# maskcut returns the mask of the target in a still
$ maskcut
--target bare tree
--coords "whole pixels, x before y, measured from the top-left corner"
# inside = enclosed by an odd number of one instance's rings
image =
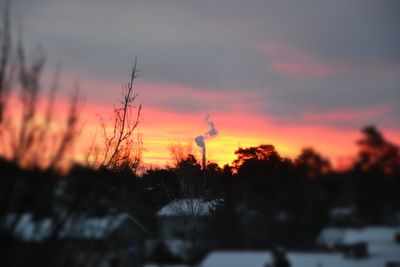
[[[114,107],[113,118],[113,128],[111,132],[107,131],[106,124],[102,118],[100,118],[103,135],[102,142],[99,144],[94,140],[87,154],[87,163],[95,166],[96,167],[103,167],[111,169],[129,169],[136,172],[140,164],[143,150],[142,145],[142,137],[138,130],[138,126],[140,119],[142,105],[140,103],[137,107],[135,104],[136,99],[138,95],[134,90],[133,84],[134,80],[138,77],[139,73],[137,69],[137,59],[135,59],[129,82],[125,85],[123,87],[121,95],[120,106]]]
[[[0,125],[3,121],[3,115],[6,105],[11,82],[13,74],[13,68],[11,63],[10,65],[11,49],[10,21],[10,4],[9,0],[4,1],[3,22],[2,28],[0,34]],[[1,136],[1,130],[0,133]]]
[[[43,56],[38,51],[38,55],[31,65],[27,64],[23,47],[20,43],[18,47],[18,80],[20,85],[20,89],[18,99],[21,106],[21,117],[19,120],[15,118],[15,114],[10,114],[12,122],[11,148],[13,160],[23,166],[53,169],[59,168],[64,162],[68,150],[72,147],[74,139],[77,134],[78,112],[78,91],[77,87],[71,99],[68,115],[64,123],[60,123],[60,119],[54,116],[54,104],[56,92],[58,88],[57,82],[58,70],[56,72],[56,77],[48,95],[47,104],[47,109],[45,113],[41,112],[39,107],[40,97],[43,90],[40,81],[41,74],[43,69],[45,60]],[[57,130],[53,129],[55,125],[57,125]]]
[[[41,76],[45,63],[45,57],[41,49],[37,50],[30,65],[27,60],[21,36],[16,47],[16,57],[12,58],[10,15],[10,2],[6,0],[4,8],[4,17],[1,42],[0,71],[0,133],[1,139],[0,156],[8,158],[24,167],[38,167],[48,169],[57,169],[65,165],[66,155],[72,147],[74,139],[77,134],[78,112],[78,89],[71,99],[68,115],[64,123],[55,116],[54,103],[58,85],[59,68],[57,68],[54,81],[47,98],[47,108],[45,112],[41,112],[41,101],[44,89],[41,83]],[[11,95],[13,99],[13,108],[7,108],[6,104]],[[19,90],[10,94],[10,85],[15,83]]]
[[[188,139],[187,143],[178,142],[172,143],[168,146],[168,148],[176,166],[181,162],[187,159],[189,155],[193,155],[194,152],[193,147],[193,141]]]

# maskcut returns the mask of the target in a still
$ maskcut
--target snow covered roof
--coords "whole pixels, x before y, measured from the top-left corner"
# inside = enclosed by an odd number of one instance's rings
[[[353,244],[359,242],[375,243],[380,242],[393,242],[395,234],[400,232],[400,227],[367,227],[358,229],[346,228],[337,228],[331,227],[323,230],[317,239],[317,243],[322,244]]]
[[[47,218],[42,219],[34,221],[32,213],[24,213],[19,216],[19,219],[16,214],[9,214],[1,221],[2,223],[1,228],[6,230],[10,228],[12,224],[15,224],[14,229],[14,237],[22,241],[33,242],[39,242],[45,239],[50,237],[53,229],[54,225],[51,219]]]
[[[133,221],[136,225],[144,231],[147,232],[147,230],[131,216],[126,213],[121,213],[121,214],[98,217],[71,216],[63,223],[63,227],[58,233],[58,237],[64,239],[70,238],[75,239],[92,239],[99,240],[105,238],[116,230],[127,220]],[[22,213],[18,218],[16,214],[9,214],[0,222],[2,223],[1,228],[6,229],[6,231],[10,228],[12,223],[16,220],[14,230],[14,237],[21,241],[30,242],[40,242],[50,237],[55,227],[55,224],[52,218],[45,218],[37,220],[34,219],[32,213]]]
[[[371,257],[363,259],[353,259],[344,257],[338,253],[315,253],[293,252],[287,253],[287,258],[291,265],[295,267],[308,267],[312,266],[335,267],[368,267],[385,266],[386,262],[400,260],[400,254],[389,256],[385,256]],[[264,267],[268,264],[272,266],[273,257],[271,253],[267,251],[214,251],[209,253],[199,266],[202,267],[218,267],[222,266],[237,267]]]
[[[217,200],[209,201],[204,201],[200,199],[179,199],[171,202],[162,208],[157,212],[157,216],[206,216],[210,215],[210,212],[215,208],[217,204]]]
[[[265,267],[267,263],[270,264],[272,263],[272,255],[270,252],[258,251],[214,251],[209,253],[200,265],[200,267],[217,267],[221,266],[238,267],[242,267],[244,266],[249,267]]]
[[[63,228],[58,235],[62,238],[83,239],[95,239],[99,240],[106,237],[120,227],[128,218],[128,214],[124,213],[113,216],[107,216],[95,218],[75,218],[73,217],[67,220]]]

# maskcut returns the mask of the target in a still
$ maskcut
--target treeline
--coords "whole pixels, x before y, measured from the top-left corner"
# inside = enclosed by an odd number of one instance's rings
[[[219,204],[212,219],[210,231],[222,247],[264,246],[268,244],[279,243],[297,247],[311,245],[321,228],[331,223],[330,213],[333,208],[342,207],[351,208],[354,212],[352,220],[345,222],[354,226],[387,223],[400,209],[400,164],[399,147],[387,141],[375,127],[363,128],[363,138],[358,141],[359,152],[351,168],[345,171],[335,171],[327,160],[312,148],[304,149],[300,155],[293,160],[281,156],[272,145],[260,145],[256,147],[240,148],[236,151],[237,158],[232,164],[221,167],[214,163],[208,163],[204,171],[192,154],[178,161],[174,167],[148,170],[141,175],[137,175],[131,168],[93,168],[78,166],[73,167],[67,175],[59,175],[52,171],[45,171],[38,169],[24,170],[17,165],[4,159],[0,161],[1,214],[2,218],[11,213],[20,214],[31,211],[37,217],[53,217],[61,226],[64,219],[73,214],[83,214],[87,216],[100,216],[121,212],[131,213],[156,235],[157,231],[157,223],[154,214],[163,206],[175,199],[189,199],[216,200]],[[13,237],[2,235],[5,239]]]

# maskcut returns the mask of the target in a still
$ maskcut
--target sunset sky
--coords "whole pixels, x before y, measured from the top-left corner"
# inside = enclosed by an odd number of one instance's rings
[[[355,143],[363,126],[374,124],[393,142],[400,144],[400,4],[397,0],[277,1],[253,0],[248,1],[134,0],[12,0],[13,26],[21,25],[24,42],[31,52],[39,43],[47,57],[47,68],[44,76],[44,83],[59,62],[62,66],[62,95],[68,95],[67,91],[78,81],[85,100],[81,116],[84,137],[93,133],[98,125],[96,113],[108,118],[119,99],[122,85],[128,81],[131,67],[136,56],[141,74],[135,84],[143,109],[140,126],[144,143],[144,160],[146,164],[163,165],[172,162],[168,147],[171,143],[186,142],[209,130],[203,118],[208,114],[219,132],[217,136],[206,141],[208,159],[223,164],[232,162],[236,148],[268,143],[275,145],[280,154],[294,158],[304,146],[312,146],[338,164],[356,153]],[[81,138],[79,147],[84,147],[85,138]]]

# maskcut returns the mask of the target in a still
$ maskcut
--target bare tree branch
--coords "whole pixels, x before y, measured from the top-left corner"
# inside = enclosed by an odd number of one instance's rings
[[[7,99],[9,89],[10,81],[9,77],[12,73],[9,65],[10,61],[11,47],[10,24],[10,4],[9,0],[6,0],[5,3],[3,18],[3,27],[1,33],[1,39],[0,70],[0,124],[3,120],[4,111]]]
[[[93,165],[99,167],[104,167],[110,169],[130,169],[136,172],[140,164],[143,150],[142,145],[142,137],[138,130],[142,107],[141,104],[135,107],[135,102],[138,95],[134,90],[133,82],[138,77],[139,73],[137,69],[137,59],[135,59],[129,82],[123,86],[121,95],[120,106],[115,106],[113,113],[113,127],[111,132],[107,130],[106,124],[101,116],[100,119],[100,124],[102,131],[102,144],[96,146],[94,141],[89,149],[87,156],[88,162],[92,158]]]

